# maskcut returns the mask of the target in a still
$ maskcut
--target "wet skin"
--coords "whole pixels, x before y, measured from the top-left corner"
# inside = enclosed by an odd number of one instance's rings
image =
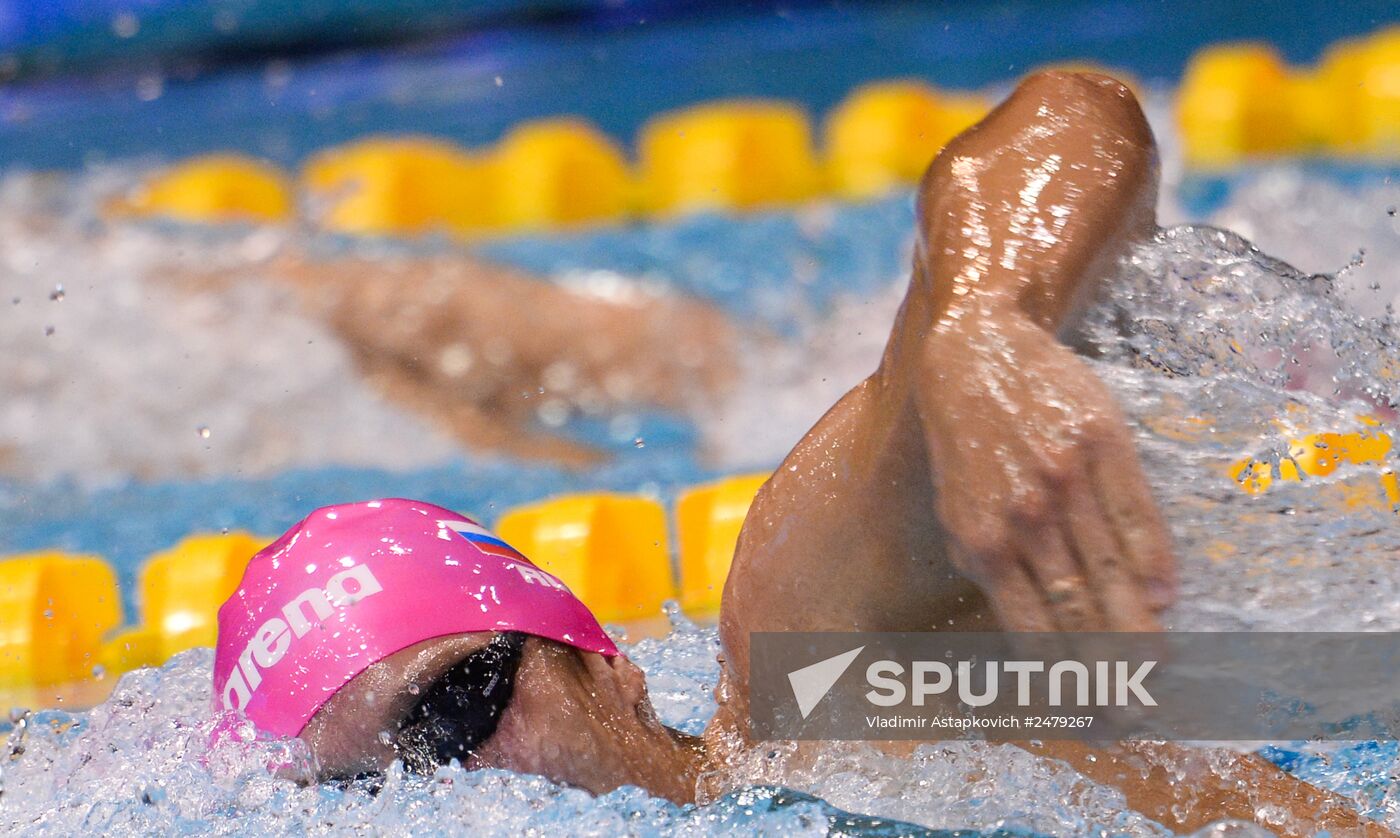
[[[792,451],[750,508],[726,586],[720,621],[722,664],[716,716],[699,740],[668,730],[655,717],[637,666],[531,638],[501,727],[468,762],[534,772],[599,793],[630,783],[681,802],[718,790],[726,761],[747,747],[749,636],[750,631],[1151,630],[1176,593],[1175,565],[1168,533],[1144,480],[1125,420],[1101,382],[1071,350],[1076,317],[1133,242],[1152,234],[1157,182],[1155,144],[1138,105],[1126,87],[1106,77],[1052,72],[1031,77],[981,123],[958,137],[934,161],[920,186],[917,243],[911,282],[879,369],[839,401]],[[1196,752],[1172,745],[1024,744],[1031,751],[1068,762],[1091,779],[1122,788],[1130,806],[1176,830],[1191,830],[1223,817],[1254,820],[1260,807],[1277,806],[1294,817],[1268,828],[1298,835],[1324,830],[1387,834],[1331,795],[1290,777],[1258,757],[1240,755],[1231,784],[1216,779]],[[483,633],[431,640],[380,661],[336,695],[303,733],[327,774],[381,768],[394,758],[378,731],[393,731],[415,701],[407,685],[425,686],[491,637]]]

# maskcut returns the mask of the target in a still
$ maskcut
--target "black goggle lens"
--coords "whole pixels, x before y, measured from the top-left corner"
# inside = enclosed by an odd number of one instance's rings
[[[429,774],[454,759],[463,760],[495,733],[501,717],[512,698],[515,678],[523,652],[525,635],[518,632],[504,632],[494,637],[487,646],[471,654],[434,682],[403,722],[394,744],[408,772]]]

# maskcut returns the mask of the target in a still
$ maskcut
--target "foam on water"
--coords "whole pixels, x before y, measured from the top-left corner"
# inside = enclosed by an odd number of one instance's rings
[[[822,801],[767,786],[752,786],[701,807],[680,807],[628,787],[598,798],[536,777],[491,770],[467,772],[451,765],[426,780],[391,769],[377,793],[364,786],[307,785],[296,780],[308,771],[308,756],[298,743],[255,740],[246,724],[212,746],[208,694],[212,654],[206,649],[180,654],[163,668],[127,674],[105,704],[78,717],[53,710],[24,718],[11,732],[0,778],[0,831],[37,835],[108,834],[342,834],[347,832],[510,835],[551,833],[563,829],[578,835],[827,834],[834,828],[846,834],[914,834],[922,830],[884,818],[848,816]],[[639,663],[653,671],[653,697],[664,720],[681,728],[696,728],[712,710],[695,689],[716,676],[714,631],[681,625],[665,643],[640,644],[631,651]],[[985,777],[978,792],[994,796],[957,821],[991,825],[1034,799],[1012,786],[997,791]],[[948,764],[949,784],[931,781],[924,800],[953,800],[970,785],[955,776],[970,767],[955,760]],[[939,822],[938,810],[924,810],[928,822]],[[920,811],[906,801],[899,807],[913,815]]]
[[[598,798],[533,777],[495,771],[466,772],[451,767],[426,780],[390,771],[378,795],[363,787],[308,786],[295,780],[307,771],[307,754],[294,743],[254,741],[247,729],[211,748],[208,697],[211,657],[206,649],[180,655],[161,670],[144,670],[124,677],[109,702],[77,719],[57,712],[27,718],[21,735],[11,737],[11,750],[22,745],[23,757],[6,765],[0,823],[5,832],[50,835],[115,831],[121,834],[334,834],[346,832],[514,835],[540,834],[566,827],[577,834],[689,834],[760,820],[764,828],[813,835],[825,834],[827,821],[821,804],[809,803],[771,813],[737,803],[702,813],[683,809],[629,788]],[[285,765],[277,775],[263,767],[270,764]]]
[[[231,262],[254,263],[274,255],[286,236],[273,229],[213,233],[98,222],[93,203],[131,176],[99,173],[78,178],[12,175],[0,182],[0,328],[0,393],[0,473],[41,480],[69,475],[91,482],[134,476],[145,479],[232,473],[250,475],[327,462],[407,468],[443,461],[456,450],[438,431],[381,399],[360,379],[343,346],[320,325],[299,314],[284,292],[260,282],[240,282],[205,293],[192,292],[185,277],[192,267]]]
[[[1248,175],[1231,190],[1230,200],[1211,215],[1211,224],[1233,231],[1253,242],[1260,250],[1281,258],[1304,272],[1341,273],[1340,291],[1358,310],[1380,312],[1386,304],[1400,302],[1400,271],[1395,258],[1400,251],[1400,190],[1391,177],[1361,177],[1360,182],[1348,184],[1338,181],[1357,178],[1338,171],[1342,178],[1323,176],[1305,166],[1282,164]],[[1164,213],[1171,224],[1192,220],[1181,208],[1167,207]]]
[[[1395,436],[1393,409],[1400,400],[1400,333],[1393,318],[1363,316],[1345,302],[1338,281],[1327,275],[1307,276],[1259,253],[1236,235],[1210,228],[1173,228],[1137,255],[1109,300],[1091,319],[1090,328],[1104,352],[1098,368],[1138,426],[1144,465],[1177,539],[1185,588],[1172,622],[1178,628],[1355,630],[1400,628],[1395,575],[1387,564],[1400,548],[1400,529],[1381,493],[1379,475],[1394,466],[1394,460],[1372,467],[1344,467],[1328,478],[1277,484],[1263,496],[1249,496],[1223,476],[1228,465],[1243,455],[1278,463],[1287,453],[1287,440],[1320,431],[1346,432],[1365,427],[1357,416],[1368,414],[1385,419],[1377,430]]]
[[[391,769],[377,793],[362,785],[339,787],[298,782],[309,770],[308,755],[298,742],[256,740],[246,723],[212,745],[208,693],[212,654],[194,649],[160,668],[126,674],[106,704],[78,716],[52,710],[26,717],[11,731],[0,775],[0,831],[33,835],[110,834],[342,834],[347,832],[510,835],[567,832],[582,835],[829,834],[915,834],[915,823],[1013,833],[1163,835],[1167,831],[1126,809],[1118,793],[1085,780],[1067,767],[1036,759],[1015,747],[962,743],[925,747],[909,763],[857,748],[835,752],[804,777],[774,771],[771,759],[748,766],[750,785],[700,806],[677,806],[628,787],[597,798],[537,777],[492,770],[468,772],[451,765],[426,780]],[[708,689],[717,674],[714,630],[682,625],[663,643],[641,643],[630,652],[651,673],[652,695],[663,720],[683,729],[698,729],[712,710]],[[780,790],[779,786],[809,790],[817,799]]]

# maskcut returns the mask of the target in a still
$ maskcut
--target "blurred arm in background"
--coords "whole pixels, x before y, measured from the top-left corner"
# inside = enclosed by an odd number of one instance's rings
[[[233,273],[263,277],[292,290],[307,315],[322,322],[344,342],[363,374],[387,399],[427,417],[472,451],[546,460],[577,468],[597,461],[602,455],[585,445],[550,434],[533,421],[547,402],[557,409],[580,409],[595,413],[647,406],[676,410],[719,393],[734,373],[734,328],[722,314],[700,302],[622,282],[599,293],[563,287],[459,253],[432,256],[320,257],[291,253]]]

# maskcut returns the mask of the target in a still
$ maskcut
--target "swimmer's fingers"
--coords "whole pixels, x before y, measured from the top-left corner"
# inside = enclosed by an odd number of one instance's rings
[[[1158,630],[1158,626],[1146,596],[1145,588],[1135,573],[1119,538],[1115,536],[1114,525],[1086,476],[1082,481],[1080,489],[1066,494],[1066,522],[1079,563],[1093,591],[1103,618],[1099,630],[1145,632]]]
[[[1128,569],[1145,592],[1147,603],[1158,612],[1175,601],[1177,586],[1177,569],[1169,530],[1152,494],[1126,426],[1121,426],[1096,440],[1090,463],[1092,478],[1100,505],[1111,524],[1128,562]]]
[[[1057,521],[1039,526],[1028,526],[1017,529],[1017,547],[1027,566],[1028,574],[1036,585],[1056,628],[1060,631],[1072,632],[1102,630],[1103,619],[1085,574],[1076,559]]]
[[[1003,630],[1010,632],[1054,632],[1056,623],[1029,571],[1025,556],[999,561],[994,572],[988,574],[982,587]]]

